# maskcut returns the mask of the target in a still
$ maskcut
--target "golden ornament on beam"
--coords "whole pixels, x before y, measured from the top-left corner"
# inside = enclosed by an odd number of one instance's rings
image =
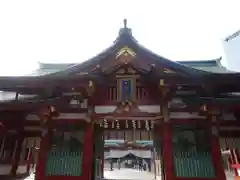
[[[159,86],[164,86],[165,84],[164,83],[164,79],[160,79],[159,82]]]
[[[86,89],[88,96],[91,96],[93,93],[95,88],[94,85],[93,81],[89,80],[88,83],[88,87],[87,85]]]
[[[91,80],[88,82],[88,86],[91,88],[95,87],[94,86],[94,84]]]
[[[207,106],[205,105],[203,105],[199,108],[203,111],[206,112],[207,110]]]
[[[124,108],[125,113],[126,112],[129,112],[130,110],[129,104],[128,106],[127,104]]]

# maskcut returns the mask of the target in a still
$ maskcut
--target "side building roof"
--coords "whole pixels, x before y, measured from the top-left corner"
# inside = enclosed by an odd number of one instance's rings
[[[218,59],[208,60],[201,60],[187,61],[185,60],[181,61],[177,61],[177,63],[184,65],[191,68],[208,72],[217,73],[234,73],[234,72],[229,70],[221,64],[221,58],[216,58]],[[40,76],[58,72],[69,68],[78,64],[79,63],[44,63],[40,62],[39,64],[39,68],[28,75],[35,76]]]

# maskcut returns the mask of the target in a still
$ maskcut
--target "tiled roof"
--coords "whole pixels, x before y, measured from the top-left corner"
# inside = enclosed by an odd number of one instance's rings
[[[190,67],[201,70],[209,72],[218,73],[234,73],[234,72],[229,70],[221,64],[221,58],[213,60],[207,60],[191,61],[178,61],[179,63],[184,65]]]
[[[189,61],[177,61],[178,63],[192,68],[209,72],[218,73],[229,73],[233,72],[229,70],[221,64],[221,59],[219,58],[220,59],[211,60],[207,60]],[[64,70],[77,64],[79,63],[61,63],[63,64],[58,63],[54,64],[55,63],[39,63],[39,69],[36,70],[29,75],[36,76],[40,76],[53,73]]]

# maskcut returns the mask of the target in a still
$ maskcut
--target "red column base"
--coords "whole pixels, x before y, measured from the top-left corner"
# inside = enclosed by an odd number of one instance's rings
[[[165,123],[164,124],[162,131],[163,135],[162,133],[163,151],[163,156],[164,172],[165,180],[174,180],[175,178],[174,171],[173,156],[173,152],[172,147],[173,149],[172,142],[172,131],[170,125],[171,124]]]
[[[85,131],[84,138],[84,142],[83,159],[83,167],[82,172],[83,172],[82,176],[84,180],[90,180],[91,178],[92,169],[93,151],[93,126],[92,124],[88,124]]]
[[[219,141],[217,136],[212,134],[211,140],[212,144],[212,159],[214,167],[215,167],[216,177],[217,180],[226,180],[226,178],[222,162],[222,158],[220,148]]]

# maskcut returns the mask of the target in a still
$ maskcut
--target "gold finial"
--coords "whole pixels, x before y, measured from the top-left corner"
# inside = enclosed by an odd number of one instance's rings
[[[127,21],[126,17],[123,21],[124,25],[124,28],[127,28]]]

